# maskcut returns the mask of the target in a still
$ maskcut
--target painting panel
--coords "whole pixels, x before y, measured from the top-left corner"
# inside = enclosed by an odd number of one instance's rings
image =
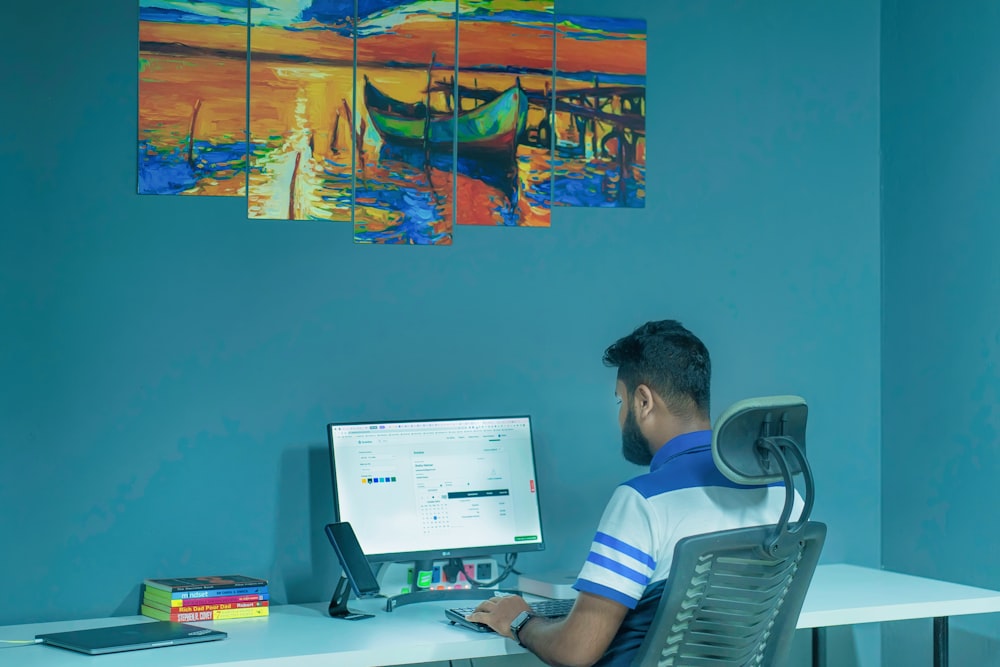
[[[442,83],[454,74],[456,47],[456,6],[453,1],[423,0],[357,0],[356,100],[358,108],[354,128],[357,145],[354,199],[354,238],[356,243],[379,244],[451,245],[454,216],[454,113],[452,89]]]
[[[247,0],[139,0],[138,107],[138,194],[244,196],[246,184],[246,51]]]
[[[460,225],[549,226],[551,217],[552,147],[551,121],[554,62],[554,0],[459,0],[459,67],[456,94],[458,115],[456,220]]]
[[[248,217],[254,219],[335,221],[349,222],[351,217],[354,147],[351,128],[354,113],[353,84],[353,1],[303,2],[296,0],[256,0],[250,10],[249,121],[250,131]]]
[[[556,51],[555,154],[552,204],[559,206],[634,208],[645,206],[646,161],[645,95],[646,85],[646,20],[559,14],[557,18]]]

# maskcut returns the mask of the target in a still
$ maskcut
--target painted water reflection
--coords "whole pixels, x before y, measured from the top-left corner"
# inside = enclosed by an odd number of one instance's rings
[[[305,220],[350,221],[352,200],[352,144],[350,136],[350,90],[353,74],[351,66],[318,65],[312,64],[290,65],[250,61],[250,133],[255,145],[251,154],[248,194],[248,213],[251,218]]]
[[[237,61],[193,55],[184,56],[143,50],[140,54],[140,86],[137,153],[138,163],[138,193],[143,194],[179,194],[238,195],[244,193],[247,144],[245,138],[245,66]]]

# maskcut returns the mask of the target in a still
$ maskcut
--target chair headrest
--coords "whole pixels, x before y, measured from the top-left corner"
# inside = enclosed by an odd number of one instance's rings
[[[783,480],[782,472],[774,456],[768,456],[756,446],[761,438],[787,438],[797,443],[804,456],[806,422],[808,409],[805,401],[802,397],[790,395],[751,398],[736,402],[720,415],[713,429],[712,452],[716,466],[730,481],[747,485],[763,485]],[[792,474],[803,473],[798,457],[791,457],[788,462]]]

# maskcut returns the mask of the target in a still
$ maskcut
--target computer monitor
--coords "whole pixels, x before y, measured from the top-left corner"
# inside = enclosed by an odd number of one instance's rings
[[[544,548],[536,477],[530,416],[350,423],[332,423],[328,425],[336,520],[350,522],[367,557],[374,562],[397,561],[425,561],[539,550]]]

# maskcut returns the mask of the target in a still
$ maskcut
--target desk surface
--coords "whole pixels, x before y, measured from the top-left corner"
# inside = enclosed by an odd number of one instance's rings
[[[194,667],[206,665],[239,665],[243,667],[275,667],[279,666],[312,667],[365,667],[487,657],[523,652],[516,644],[491,633],[477,633],[453,626],[445,620],[444,609],[457,603],[430,602],[400,607],[390,613],[384,612],[384,599],[350,601],[349,608],[377,613],[375,618],[353,621],[330,618],[327,613],[327,603],[276,606],[271,608],[269,617],[195,623],[227,632],[229,638],[219,641],[141,651],[142,667]],[[19,667],[74,667],[99,663],[99,667],[135,667],[139,653],[125,652],[95,657],[43,645],[31,645],[17,648],[0,648],[0,666],[15,665]],[[0,639],[31,639],[39,633],[148,621],[147,617],[133,616],[65,622],[0,627]]]
[[[818,566],[806,597],[797,627],[808,628],[996,612],[1000,612],[1000,592],[888,571],[843,564]]]
[[[331,667],[364,667],[486,657],[524,652],[517,644],[493,634],[479,634],[448,624],[442,610],[456,603],[434,602],[400,607],[391,613],[378,610],[376,618],[356,621],[333,619],[326,614],[326,604],[272,606],[270,617],[197,623],[229,632],[228,639],[216,642],[141,651],[143,667],[197,667],[207,665],[239,665],[243,667]],[[803,628],[994,612],[1000,612],[1000,592],[849,565],[826,565],[818,567],[797,626]],[[39,667],[93,667],[97,659],[102,667],[122,667],[136,665],[137,653],[110,654],[96,658],[48,646],[36,645],[0,649],[0,666]],[[40,633],[148,621],[146,617],[134,616],[0,627],[0,639],[30,639]],[[382,600],[351,600],[351,608],[375,612],[385,604]]]

